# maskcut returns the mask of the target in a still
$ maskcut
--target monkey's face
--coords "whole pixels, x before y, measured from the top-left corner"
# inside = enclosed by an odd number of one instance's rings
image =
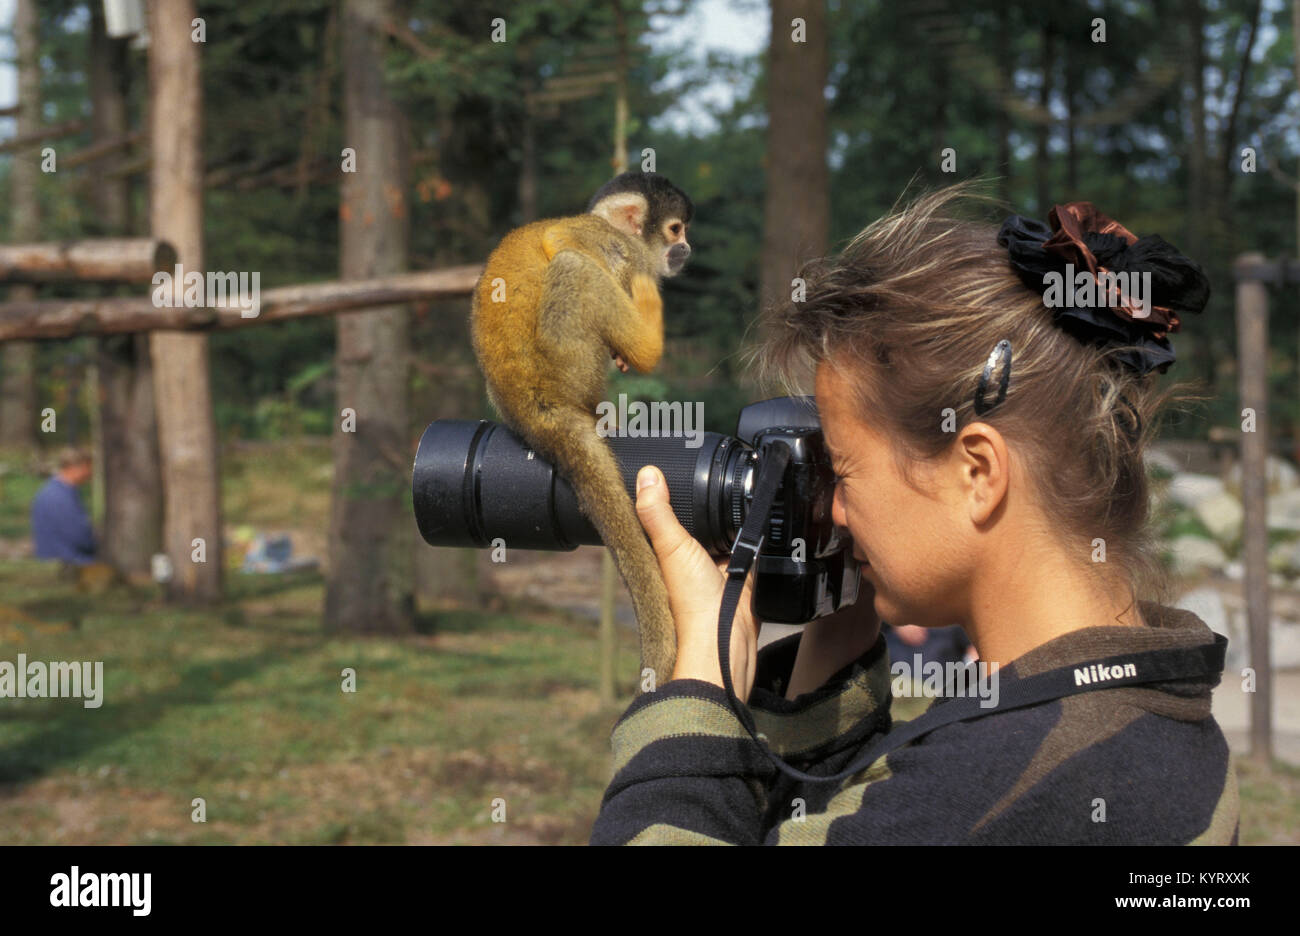
[[[616,228],[643,241],[654,253],[654,273],[660,278],[676,276],[682,270],[691,252],[686,234],[695,209],[687,195],[662,176],[632,171],[618,176],[595,194],[589,206],[589,211],[602,217]]]
[[[675,276],[681,271],[690,255],[691,249],[687,239],[689,224],[677,216],[670,216],[663,220],[657,232],[662,244],[660,266],[660,275],[666,277]]]

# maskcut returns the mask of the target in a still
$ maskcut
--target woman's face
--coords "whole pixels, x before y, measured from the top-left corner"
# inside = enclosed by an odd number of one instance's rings
[[[863,577],[875,587],[875,610],[888,623],[939,626],[962,622],[968,614],[968,587],[972,550],[979,548],[969,523],[961,522],[968,515],[952,472],[961,469],[943,457],[933,463],[913,463],[914,489],[900,475],[890,441],[857,416],[846,383],[829,364],[817,368],[816,397],[822,428],[839,481],[835,490],[832,521],[850,531],[854,544],[854,555],[864,564]]]

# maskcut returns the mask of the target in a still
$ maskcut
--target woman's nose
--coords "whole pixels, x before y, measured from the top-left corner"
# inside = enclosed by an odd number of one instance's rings
[[[847,528],[847,518],[842,501],[842,483],[835,485],[832,502],[832,511],[831,515],[832,523],[838,526]]]

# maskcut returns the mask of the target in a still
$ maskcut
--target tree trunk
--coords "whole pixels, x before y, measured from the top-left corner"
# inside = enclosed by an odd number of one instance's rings
[[[998,6],[998,28],[995,40],[996,46],[998,88],[997,117],[999,193],[1003,203],[1012,205],[1012,192],[1011,99],[1014,92],[1014,62],[1011,51],[1010,30],[1010,14],[1006,4]]]
[[[1297,88],[1300,91],[1300,2],[1292,2],[1291,6],[1292,16],[1293,48],[1293,66]],[[1296,242],[1294,255],[1300,258],[1300,186],[1297,186],[1296,225]],[[1297,448],[1300,449],[1300,438],[1297,438]]]
[[[1079,54],[1074,44],[1076,40],[1068,34],[1061,37],[1063,58],[1064,100],[1067,114],[1066,123],[1066,138],[1067,156],[1066,184],[1063,200],[1079,198],[1077,135],[1077,97],[1079,81],[1077,58]]]
[[[932,139],[930,150],[930,172],[934,173],[934,168],[941,158],[940,154],[950,143],[948,120],[948,102],[950,95],[951,76],[949,66],[944,55],[936,56],[933,66],[934,87],[931,116],[929,122]],[[946,183],[952,180],[950,176],[935,174]]]
[[[129,71],[126,40],[108,38],[102,3],[90,3],[92,17],[89,56],[89,72],[92,109],[92,145],[127,136],[129,130],[127,112],[127,86]],[[93,191],[96,225],[88,225],[92,234],[101,237],[123,237],[129,234],[129,183],[124,179],[105,179],[95,186]],[[103,158],[100,171],[110,171],[123,159],[121,151]],[[154,271],[150,270],[144,275],[151,276]]]
[[[521,164],[518,185],[518,194],[521,225],[530,223],[538,219],[537,195],[536,121],[527,101],[522,114],[521,139]]]
[[[1297,89],[1300,89],[1300,2],[1293,0],[1291,5],[1292,15],[1293,49],[1293,65]],[[1296,187],[1296,214],[1295,218],[1296,232],[1296,242],[1293,256],[1300,258],[1300,185]],[[1297,415],[1293,438],[1293,458],[1300,459],[1300,415]],[[1298,356],[1296,371],[1300,378],[1300,356]],[[1300,170],[1297,175],[1300,180]]]
[[[803,261],[826,254],[830,227],[827,112],[824,91],[828,78],[827,18],[824,0],[772,0],[767,80],[769,113],[766,154],[766,184],[760,282],[762,307],[790,299],[791,283]],[[791,20],[801,16],[806,24],[805,43],[795,43],[791,37]]]
[[[1187,52],[1183,58],[1190,95],[1189,116],[1191,136],[1188,142],[1187,163],[1188,247],[1190,257],[1204,257],[1205,233],[1208,217],[1206,206],[1208,151],[1205,108],[1203,15],[1202,0],[1184,0],[1184,21],[1186,25]]]
[[[143,578],[150,573],[152,555],[161,550],[163,509],[161,477],[148,335],[98,338],[97,342],[98,401],[100,416],[99,449],[95,462],[103,477],[104,505],[103,527],[100,538],[101,558],[128,576]],[[128,132],[127,109],[128,60],[125,41],[107,37],[101,3],[91,3],[92,23],[89,61],[93,127],[95,143],[122,136]],[[105,178],[94,187],[95,213],[100,235],[121,236],[130,233],[129,180],[125,177]],[[107,158],[104,169],[111,169],[122,157],[118,155]]]
[[[412,569],[414,524],[409,495],[413,446],[408,424],[408,314],[405,307],[395,306],[338,318],[336,355],[339,419],[333,442],[334,462],[330,540],[330,565],[324,617],[326,631],[397,632],[413,627]],[[340,209],[341,277],[358,279],[400,272],[406,268],[409,236],[408,187],[408,138],[405,122],[384,84],[382,24],[394,18],[390,0],[344,0],[342,37],[344,144],[356,150],[356,171],[343,173]]]
[[[618,175],[627,171],[628,165],[627,140],[628,116],[628,107],[629,33],[626,15],[620,0],[613,0],[615,23],[616,57],[615,115],[613,135],[613,156],[611,162],[613,174]]]
[[[38,417],[35,372],[35,345],[27,342],[9,342],[3,348],[3,383],[0,387],[0,444],[24,450],[36,444]],[[17,50],[19,112],[15,128],[18,135],[35,131],[41,123],[39,42],[35,0],[17,0],[14,22],[14,39]],[[37,188],[40,176],[40,152],[28,150],[13,155],[10,180],[11,190],[11,235],[16,242],[39,240],[41,224]],[[9,290],[10,301],[29,301],[35,298],[34,286],[16,285]]]
[[[1246,42],[1238,67],[1234,91],[1227,122],[1222,135],[1218,170],[1215,174],[1215,187],[1218,192],[1214,229],[1221,237],[1216,249],[1223,256],[1232,256],[1237,250],[1236,226],[1232,223],[1231,200],[1231,187],[1234,178],[1239,175],[1240,150],[1237,139],[1240,110],[1250,79],[1251,57],[1256,40],[1261,12],[1261,0],[1256,0],[1251,9]]]
[[[164,491],[164,543],[173,568],[167,592],[172,599],[201,602],[218,600],[222,589],[222,536],[217,445],[209,376],[207,335],[155,331],[149,334]],[[151,92],[150,113],[152,160],[150,207],[152,234],[176,247],[178,261],[187,272],[204,270],[202,216],[203,168],[201,152],[202,102],[198,43],[191,41],[191,22],[195,15],[194,0],[170,0],[149,5],[150,27],[149,65]]]
[[[1054,38],[1051,26],[1046,23],[1041,29],[1040,64],[1042,82],[1039,95],[1040,119],[1036,132],[1035,184],[1038,217],[1046,218],[1054,202],[1051,190],[1050,158],[1049,147],[1051,123],[1050,114],[1050,105],[1053,80]]]

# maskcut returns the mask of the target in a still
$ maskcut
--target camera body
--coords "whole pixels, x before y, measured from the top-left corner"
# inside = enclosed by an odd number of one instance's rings
[[[608,437],[630,497],[635,498],[635,476],[647,463],[657,466],[667,479],[671,505],[682,526],[714,556],[729,554],[749,510],[758,471],[766,454],[779,443],[792,451],[764,532],[755,566],[752,612],[761,621],[799,624],[834,612],[857,601],[860,573],[847,532],[834,526],[830,513],[835,481],[813,400],[809,397],[780,397],[749,405],[741,411],[735,438],[706,431],[693,444],[681,437]],[[412,479],[414,512],[422,536],[430,545],[486,548],[501,544],[513,549],[571,550],[582,544],[600,544],[600,537],[581,511],[569,482],[506,427],[486,420],[437,420],[424,431],[416,456]]]

